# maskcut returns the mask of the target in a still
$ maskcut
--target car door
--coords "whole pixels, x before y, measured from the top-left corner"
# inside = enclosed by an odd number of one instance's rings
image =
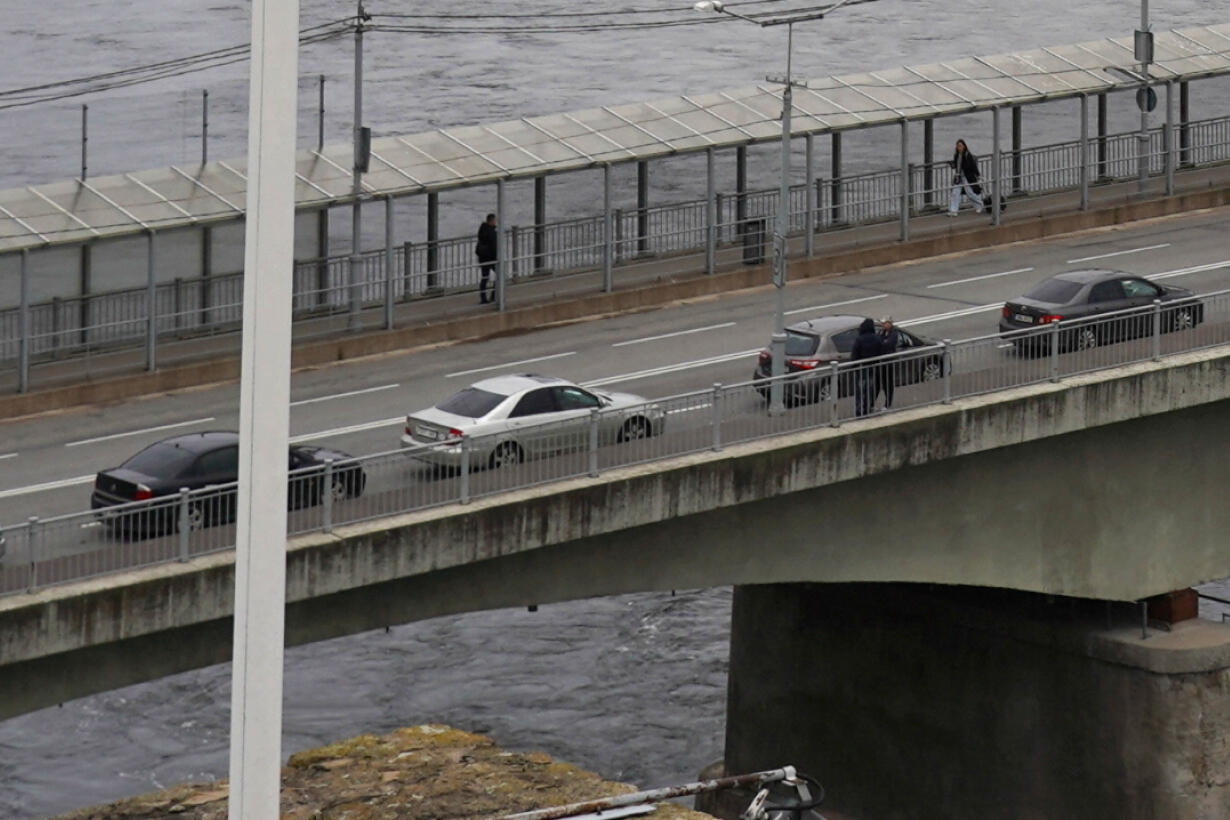
[[[1087,301],[1086,313],[1096,324],[1097,338],[1107,342],[1117,341],[1130,336],[1130,324],[1132,320],[1130,316],[1119,316],[1108,318],[1101,317],[1106,314],[1124,310],[1130,307],[1130,303],[1125,296],[1120,279],[1115,279],[1095,283],[1090,289]]]
[[[1139,310],[1139,314],[1132,319],[1129,328],[1129,335],[1136,337],[1148,335],[1152,332],[1152,306],[1154,301],[1161,298],[1162,292],[1158,286],[1140,277],[1127,277],[1119,281],[1124,294],[1126,306]]]
[[[602,408],[602,402],[598,397],[580,387],[569,385],[553,388],[557,405],[560,409],[560,418],[566,430],[566,441],[562,442],[570,450],[588,448],[589,436],[589,420],[593,410]],[[601,440],[614,441],[620,420],[617,413],[609,413],[600,418],[600,436]]]
[[[544,455],[558,448],[552,438],[558,437],[558,425],[551,423],[559,420],[561,415],[556,404],[554,389],[550,387],[541,387],[529,391],[521,397],[510,413],[507,422],[509,437],[518,444],[526,455]]]
[[[205,493],[197,493],[198,502],[205,511],[207,521],[212,522],[231,521],[234,516],[237,491],[233,486],[225,491],[210,491],[211,488],[217,488],[237,481],[238,473],[238,445],[228,445],[205,452],[198,456],[189,471],[191,486],[204,489]]]

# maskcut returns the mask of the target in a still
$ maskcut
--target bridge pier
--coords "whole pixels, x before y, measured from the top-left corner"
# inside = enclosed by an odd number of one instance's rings
[[[1017,818],[1056,817],[1189,818],[1230,816],[1230,751],[1221,731],[1230,718],[1230,626],[1193,619],[1142,634],[1141,606],[980,588],[893,584],[775,584],[735,587],[725,761],[727,771],[742,773],[790,763],[821,781],[828,792],[825,807],[856,818]]]

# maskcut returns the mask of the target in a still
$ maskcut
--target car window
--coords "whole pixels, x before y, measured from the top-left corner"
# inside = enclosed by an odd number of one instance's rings
[[[509,417],[522,417],[552,412],[556,410],[555,402],[552,388],[539,388],[528,393],[521,398]]]
[[[1064,304],[1068,303],[1082,288],[1082,283],[1056,278],[1052,278],[1041,283],[1025,294],[1026,297],[1037,301]]]
[[[1124,289],[1119,281],[1112,281],[1097,283],[1091,290],[1089,298],[1090,302],[1102,302],[1118,300],[1124,298]]]
[[[507,398],[507,396],[472,387],[468,387],[456,393],[438,404],[436,409],[457,415],[472,418],[479,418],[486,415]]]
[[[237,477],[238,471],[238,451],[236,446],[222,448],[205,453],[200,456],[193,467],[192,473],[203,476],[216,476]]]
[[[560,410],[574,410],[596,408],[601,406],[600,400],[595,396],[579,388],[570,386],[555,388],[555,400]]]
[[[812,334],[803,333],[796,331],[786,330],[787,335],[784,355],[792,357],[805,357],[814,355],[819,345],[819,338]]]
[[[175,476],[180,474],[192,463],[194,456],[192,452],[165,442],[158,442],[139,452],[121,465],[125,469],[151,476]]]
[[[1157,298],[1160,294],[1160,289],[1155,285],[1147,281],[1140,279],[1126,279],[1121,282],[1122,288],[1128,298]]]
[[[833,344],[840,353],[850,353],[858,333],[857,328],[834,334],[831,338]]]

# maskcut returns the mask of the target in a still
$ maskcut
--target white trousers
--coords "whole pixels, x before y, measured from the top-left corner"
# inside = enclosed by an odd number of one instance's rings
[[[963,176],[952,187],[949,205],[949,213],[957,213],[960,206],[962,192],[969,197],[975,208],[975,212],[981,212],[983,209],[982,199],[974,193],[970,183]]]

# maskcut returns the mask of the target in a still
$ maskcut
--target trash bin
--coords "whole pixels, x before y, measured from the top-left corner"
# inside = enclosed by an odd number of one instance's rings
[[[745,220],[742,226],[743,256],[743,264],[754,265],[763,264],[766,255],[767,235],[767,220],[763,218]]]

